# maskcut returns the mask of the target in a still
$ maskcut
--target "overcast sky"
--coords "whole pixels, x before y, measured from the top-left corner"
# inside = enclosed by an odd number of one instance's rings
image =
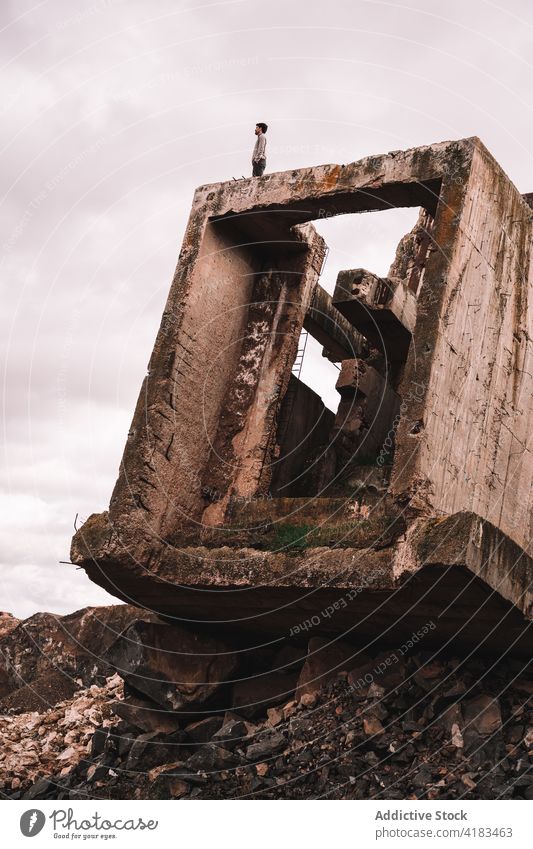
[[[1,7],[1,252],[4,450],[0,498],[0,608],[24,617],[40,609],[60,613],[112,600],[80,572],[57,561],[67,560],[75,515],[84,518],[107,507],[139,388],[150,354],[178,254],[194,188],[200,184],[249,174],[255,122],[268,122],[268,171],[356,160],[366,155],[478,134],[522,192],[533,191],[532,99],[533,13],[529,0],[377,1],[233,0],[209,3],[174,0],[3,0]],[[331,247],[324,281],[330,292],[338,269],[362,266],[386,274],[397,240],[412,226],[416,210],[397,210],[372,215],[343,217],[318,225]],[[304,374],[332,405],[336,397],[327,364],[311,349]]]

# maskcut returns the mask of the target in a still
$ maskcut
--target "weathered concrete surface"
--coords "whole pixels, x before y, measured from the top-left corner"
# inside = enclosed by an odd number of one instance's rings
[[[411,504],[431,512],[451,513],[458,509],[472,511],[489,520],[527,550],[531,539],[533,466],[531,452],[531,427],[533,375],[531,308],[532,286],[530,209],[485,148],[477,144],[457,224],[457,235],[448,247],[448,271],[445,277],[429,282],[427,275],[418,300],[418,314],[414,346],[408,360],[402,388],[404,400],[415,386],[406,415],[402,417],[397,433],[397,456],[393,472],[392,490],[400,496],[411,498]],[[436,221],[434,238],[440,243]]]
[[[320,494],[335,476],[335,455],[329,448],[330,436],[335,416],[323,403],[320,396],[291,374],[290,382],[279,411],[276,441],[278,448],[272,461],[271,495],[283,497]]]
[[[108,649],[106,659],[121,675],[131,688],[143,694],[168,710],[176,711],[208,701],[237,668],[238,656],[225,644],[206,636],[202,636],[179,627],[139,620],[131,624]]]
[[[411,291],[417,295],[420,291],[425,273],[427,261],[432,251],[438,248],[434,238],[434,218],[427,209],[421,208],[416,224],[412,230],[401,239],[398,245],[395,256],[387,275],[388,279],[403,281]],[[469,140],[473,142],[478,140]]]
[[[387,493],[385,488],[377,490],[373,482],[374,476],[367,477],[367,470],[375,471],[372,467],[358,467],[361,478],[354,486],[350,496],[334,497],[319,496],[315,497],[285,497],[255,500],[235,507],[231,515],[232,520],[244,526],[266,522],[273,524],[294,524],[309,525],[315,528],[321,525],[331,526],[350,523],[355,527],[357,520],[383,515],[389,518],[401,515],[397,507]]]
[[[383,449],[388,435],[392,433],[392,427],[400,408],[400,399],[385,379],[371,366],[359,359],[343,360],[336,387],[341,396],[341,400],[335,420],[335,430],[341,434],[352,458],[356,461],[364,456],[375,457]],[[392,438],[387,449],[391,451],[393,444]]]
[[[308,250],[290,268],[260,276],[253,293],[235,376],[221,407],[218,429],[203,480],[204,486],[215,502],[203,511],[202,522],[206,525],[223,523],[231,498],[246,498],[268,492],[272,471],[271,460],[275,454],[276,436],[274,425],[281,401],[287,389],[302,327],[320,271],[325,251],[325,243],[311,226],[298,228]]]
[[[305,694],[316,694],[320,688],[335,680],[339,672],[344,669],[350,670],[355,667],[361,668],[370,660],[369,656],[360,651],[356,653],[352,645],[338,641],[333,643],[326,638],[311,637],[308,644],[308,654],[299,676],[295,697],[299,699]]]

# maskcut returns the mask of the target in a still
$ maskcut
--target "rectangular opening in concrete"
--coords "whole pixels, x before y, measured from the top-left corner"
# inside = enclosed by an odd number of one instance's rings
[[[222,361],[219,370],[210,364],[203,384],[215,384],[204,390],[202,461],[190,499],[198,504],[195,520],[208,527],[223,525],[233,504],[270,495],[321,495],[351,463],[376,463],[388,436],[387,463],[392,455],[395,417],[400,403],[397,391],[405,364],[416,317],[416,299],[426,254],[420,251],[420,231],[429,229],[439,202],[441,178],[424,180],[392,181],[309,198],[306,204],[295,198],[285,205],[267,204],[240,212],[236,209],[208,218],[213,244],[205,270],[206,287],[234,288],[231,321],[226,320],[227,306],[215,303],[207,338],[224,337],[225,347],[216,346],[215,362]],[[365,212],[389,211],[409,207],[422,208],[414,229],[402,239],[386,279],[360,269],[339,272],[332,296],[319,285],[328,248],[313,223]],[[341,369],[342,385],[335,385],[340,398],[329,411],[315,391],[293,373],[302,329],[321,343],[324,357]],[[169,516],[169,525],[182,529],[176,514]],[[224,325],[222,334],[211,333],[217,323]],[[209,356],[203,355],[198,365],[203,371]],[[353,286],[362,274],[363,288]]]
[[[395,432],[398,425],[401,401],[399,387],[416,319],[416,297],[422,283],[426,261],[431,245],[432,216],[424,209],[414,210],[399,209],[376,215],[347,215],[323,217],[312,224],[328,235],[327,274],[322,273],[306,315],[289,385],[279,411],[276,435],[276,454],[272,459],[270,494],[275,497],[323,497],[342,494],[358,466],[390,467],[393,461]],[[359,247],[357,222],[367,225],[360,229],[377,244],[382,239],[378,270],[382,276],[360,269],[338,271],[347,262],[357,260]],[[341,246],[335,240],[335,224],[342,233]],[[333,289],[333,299],[322,286],[322,282]],[[323,346],[319,361],[316,340]],[[371,256],[371,252],[362,250],[363,258]],[[396,227],[392,224],[396,212]]]

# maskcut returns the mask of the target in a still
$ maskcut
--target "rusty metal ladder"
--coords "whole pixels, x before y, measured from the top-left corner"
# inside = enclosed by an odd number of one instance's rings
[[[299,340],[298,349],[292,369],[292,373],[298,380],[300,377],[302,368],[309,334],[307,330],[303,329],[301,332]]]

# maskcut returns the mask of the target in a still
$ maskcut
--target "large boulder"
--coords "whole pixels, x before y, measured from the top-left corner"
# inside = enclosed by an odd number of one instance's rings
[[[180,711],[208,701],[231,676],[239,663],[230,646],[212,637],[197,634],[177,626],[152,623],[140,620],[129,626],[110,648],[107,654],[107,659],[133,690],[143,694],[154,702],[170,711]]]
[[[180,726],[180,717],[173,712],[164,710],[160,706],[148,699],[131,696],[115,702],[111,706],[113,713],[128,723],[128,725],[145,733],[150,733],[154,732],[168,734],[178,730]]]

